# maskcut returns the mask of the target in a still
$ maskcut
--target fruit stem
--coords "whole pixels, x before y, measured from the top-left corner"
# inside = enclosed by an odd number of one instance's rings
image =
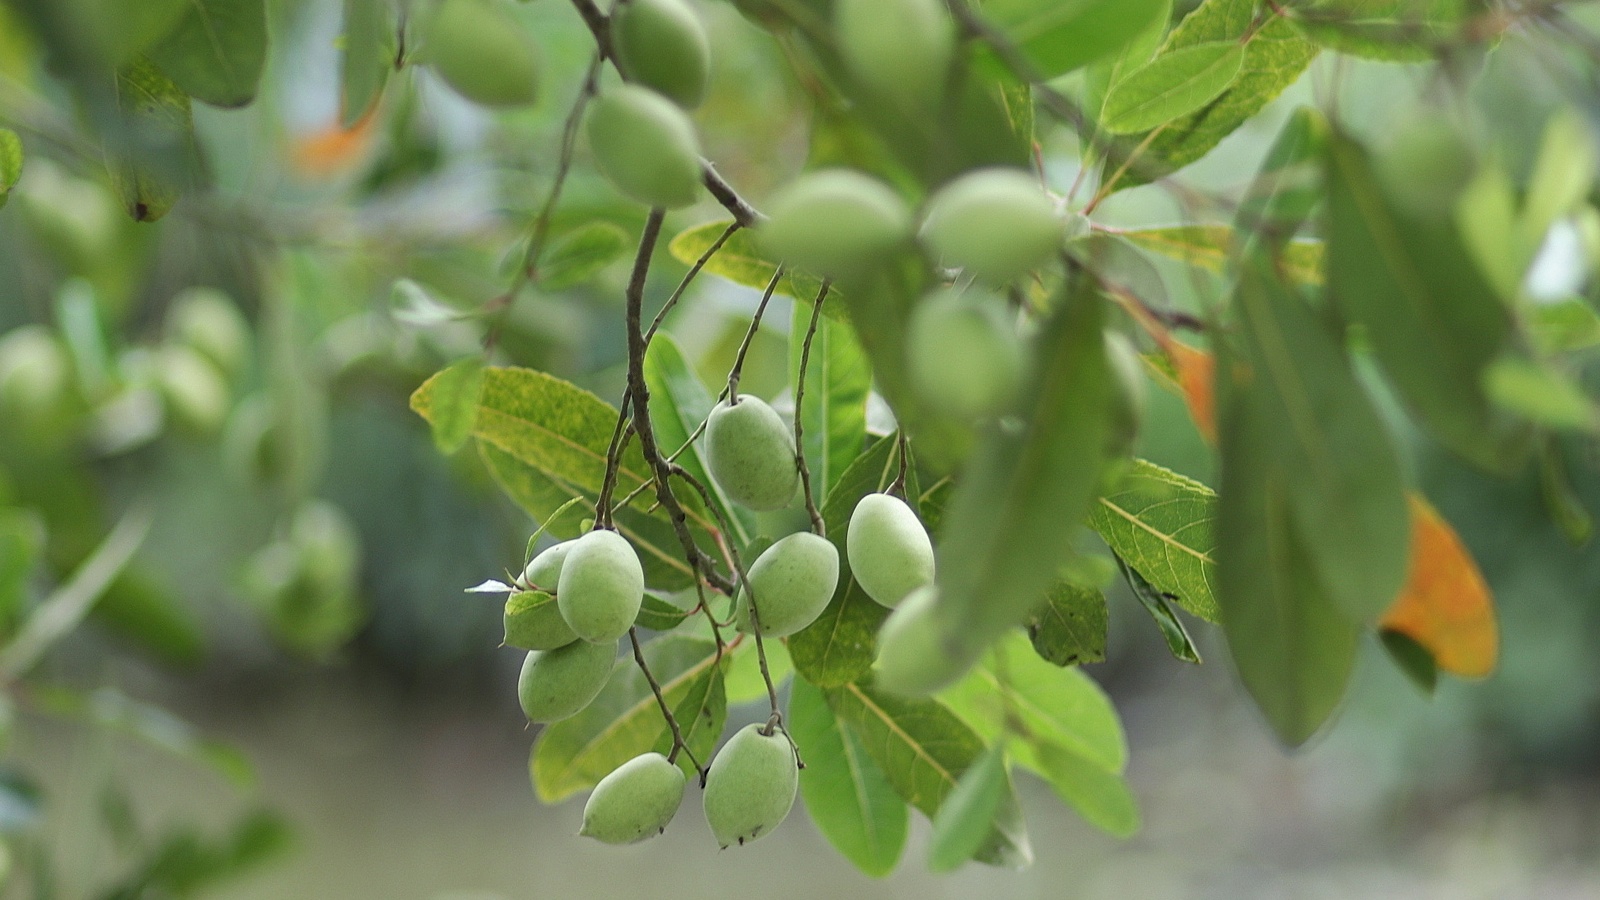
[[[831,282],[825,280],[822,284],[813,306],[812,314],[802,347],[795,390],[795,408],[793,416],[797,465],[802,483],[802,490],[807,511],[811,519],[813,531],[820,537],[826,537],[826,528],[824,520],[816,505],[812,490],[809,468],[805,455],[803,437],[803,402],[807,371],[813,339],[819,326],[820,314],[825,300],[830,290]]]
[[[669,762],[675,763],[680,751],[688,755],[697,771],[701,771],[700,763],[688,746],[684,738],[679,724],[666,702],[661,686],[651,671],[644,657],[635,625],[628,633],[635,661],[650,687],[660,710],[673,736],[673,746],[667,757]]]
[[[738,389],[746,356],[760,325],[766,309],[785,272],[784,267],[778,266],[768,283],[749,327],[738,349],[735,360],[729,374],[725,397],[729,406],[737,405],[739,396]]]
[[[906,494],[908,468],[909,442],[904,430],[900,429],[896,431],[898,466],[896,478],[888,487],[886,492],[891,495],[907,500],[911,499]]]

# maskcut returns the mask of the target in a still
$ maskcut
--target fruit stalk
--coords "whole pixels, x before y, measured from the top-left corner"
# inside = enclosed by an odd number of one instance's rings
[[[636,664],[644,676],[673,737],[673,746],[667,755],[668,761],[675,763],[680,751],[686,754],[694,765],[704,787],[705,770],[688,746],[683,736],[679,723],[666,702],[661,686],[651,671],[642,652],[641,644],[637,636],[637,626],[629,630],[628,635]]]
[[[824,520],[816,504],[812,489],[808,463],[805,458],[803,438],[803,404],[806,376],[813,339],[818,328],[822,306],[830,290],[831,282],[824,280],[815,301],[807,332],[803,342],[795,390],[794,428],[796,452],[796,464],[799,470],[804,501],[812,523],[812,531],[821,537],[826,537],[826,528]]]

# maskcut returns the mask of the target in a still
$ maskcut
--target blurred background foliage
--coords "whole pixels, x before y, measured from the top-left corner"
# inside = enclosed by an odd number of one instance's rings
[[[566,3],[515,5],[546,55],[541,100],[527,109],[491,114],[462,100],[422,68],[406,67],[367,115],[340,121],[340,2],[279,0],[267,3],[272,43],[257,101],[242,110],[194,105],[198,161],[180,153],[181,177],[205,183],[153,225],[129,218],[99,149],[117,122],[84,54],[138,39],[139,23],[99,19],[87,38],[22,29],[48,2],[0,3],[0,121],[22,134],[27,164],[0,217],[0,630],[11,635],[27,609],[88,558],[127,509],[148,509],[150,537],[76,632],[4,695],[0,862],[8,897],[346,897],[697,896],[761,884],[763,896],[1600,896],[1600,553],[1552,524],[1550,487],[1536,470],[1503,482],[1462,467],[1414,432],[1406,442],[1421,485],[1474,552],[1499,600],[1502,668],[1482,684],[1446,683],[1426,698],[1385,665],[1365,665],[1334,733],[1293,758],[1280,754],[1233,682],[1216,629],[1190,622],[1207,666],[1177,664],[1129,595],[1114,594],[1109,660],[1088,670],[1109,689],[1127,723],[1146,830],[1128,843],[1108,840],[1058,807],[1029,802],[1041,863],[1027,874],[972,870],[938,881],[911,864],[881,884],[848,871],[800,816],[759,847],[717,855],[698,822],[625,854],[579,844],[576,807],[538,808],[526,783],[526,734],[511,690],[521,653],[499,650],[499,607],[461,590],[518,565],[532,523],[493,490],[474,453],[440,457],[405,400],[422,378],[477,347],[483,332],[469,314],[503,294],[554,172],[562,123],[593,46]],[[1373,142],[1440,97],[1442,80],[1463,90],[1453,111],[1516,173],[1528,169],[1546,118],[1566,102],[1600,115],[1600,84],[1592,58],[1559,55],[1512,32],[1491,55],[1409,68],[1324,55],[1290,93],[1183,177],[1211,189],[1238,190],[1294,103],[1329,105]],[[757,202],[805,163],[809,125],[782,46],[725,3],[701,4],[717,48],[710,99],[696,115],[710,159]],[[622,269],[614,264],[563,290],[524,290],[511,302],[496,361],[546,370],[612,399],[622,391]],[[726,372],[756,298],[749,290],[703,278],[671,321],[673,332],[708,382]],[[1216,464],[1177,397],[1156,392],[1140,455],[1214,485]],[[644,214],[580,165],[553,220],[553,239],[599,219],[634,234]],[[1138,260],[1140,287],[1190,310],[1219,291],[1216,276],[1153,256]],[[1568,477],[1573,520],[1600,510],[1600,456],[1591,440],[1569,439],[1549,449]],[[746,390],[771,398],[786,383],[786,314],[769,315],[745,371]],[[1111,225],[1167,224],[1192,216],[1161,185],[1118,193],[1101,210]],[[1059,135],[1043,148],[1050,182],[1061,191],[1076,175],[1077,147]],[[709,202],[671,215],[668,234],[721,216]],[[681,267],[652,282],[657,305]],[[1579,27],[1594,28],[1600,17],[1574,7]]]

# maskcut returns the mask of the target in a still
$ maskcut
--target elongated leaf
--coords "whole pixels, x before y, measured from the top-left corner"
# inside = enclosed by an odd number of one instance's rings
[[[652,692],[630,654],[619,658],[608,683],[593,703],[579,714],[546,727],[534,746],[530,760],[530,773],[535,790],[543,802],[554,803],[592,787],[618,766],[653,747],[665,724]],[[670,706],[676,708],[716,665],[716,647],[713,641],[682,635],[668,635],[645,644],[645,657]]]
[[[1482,678],[1493,672],[1498,656],[1498,633],[1492,595],[1479,569],[1452,527],[1422,495],[1413,492],[1409,497],[1413,531],[1411,561],[1407,582],[1398,599],[1380,621],[1383,629],[1404,634],[1430,654],[1439,669],[1464,677]]]
[[[1226,225],[1183,225],[1177,226],[1128,230],[1120,236],[1143,249],[1177,259],[1196,267],[1221,274],[1226,269],[1235,240],[1234,229]],[[1284,272],[1294,282],[1307,285],[1322,284],[1324,245],[1320,240],[1298,240],[1289,243],[1284,250],[1282,262]]]
[[[1213,101],[1239,76],[1245,57],[1245,44],[1226,40],[1191,45],[1160,54],[1148,64],[1131,72],[1121,81],[1112,85],[1105,100],[1103,127],[1112,133],[1129,134],[1147,131],[1189,114]]]
[[[857,680],[868,673],[876,657],[876,635],[889,611],[870,598],[850,575],[845,540],[849,518],[860,498],[869,493],[885,491],[894,481],[899,471],[898,440],[893,436],[882,438],[846,468],[822,510],[829,538],[840,552],[840,584],[827,608],[815,622],[788,638],[788,647],[798,674],[821,688],[834,688]],[[908,480],[908,496],[917,496],[913,480]]]
[[[189,0],[175,30],[148,52],[155,64],[185,92],[196,99],[219,107],[239,107],[250,103],[255,97],[268,50],[268,34],[264,0]]]
[[[859,737],[864,748],[900,796],[932,819],[962,776],[986,750],[982,739],[942,704],[932,700],[912,700],[885,694],[858,682],[824,692],[832,711]],[[1008,791],[1002,801],[993,831],[977,852],[977,859],[994,864],[1016,867],[1030,863],[1032,852],[1014,795]]]
[[[457,361],[439,373],[434,383],[432,416],[430,424],[435,445],[442,453],[449,454],[459,449],[471,436],[476,426],[480,398],[484,377],[484,362],[482,356],[474,354]]]
[[[694,759],[702,765],[708,764],[726,723],[727,703],[724,673],[726,662],[724,657],[724,663],[711,666],[693,679],[681,699],[671,708],[689,752],[678,755],[677,763],[689,779],[699,778]],[[670,755],[674,742],[670,727],[663,722],[653,749],[664,755]]]
[[[740,642],[731,652],[731,658],[726,667],[726,683],[728,702],[734,705],[768,699],[767,687],[760,673],[759,657],[753,640]],[[776,688],[781,689],[784,683],[793,673],[794,667],[785,643],[781,641],[769,641],[764,643],[769,673]]]
[[[0,128],[0,209],[3,209],[9,196],[9,192],[19,179],[22,171],[23,161],[23,147],[19,136],[12,130]]]
[[[538,285],[549,291],[560,291],[585,283],[613,262],[623,257],[629,251],[630,239],[626,232],[614,224],[602,221],[588,223],[563,236],[546,249],[539,261],[538,272]]]
[[[938,547],[939,595],[935,608],[945,648],[955,665],[974,662],[987,646],[1009,628],[1024,623],[1043,603],[1059,569],[1072,557],[1077,524],[1084,520],[1108,456],[1120,451],[1110,422],[1115,390],[1107,366],[1101,329],[1103,299],[1091,289],[1081,286],[1066,295],[1035,341],[1035,362],[1019,428],[991,429],[963,473],[942,525]]]
[[[35,567],[39,562],[45,545],[46,533],[43,519],[30,510],[0,507],[0,633],[9,635],[28,598],[29,581]]]
[[[992,827],[1008,786],[1004,746],[997,743],[988,749],[963,774],[934,817],[928,864],[931,871],[940,872],[951,871],[970,859],[978,850]]]
[[[111,170],[112,180],[130,217],[139,222],[153,222],[163,217],[178,200],[185,174],[182,168],[192,160],[194,134],[190,99],[178,86],[146,60],[141,57],[117,73],[117,99],[125,133],[114,148],[115,159]]]
[[[1154,620],[1174,659],[1195,664],[1202,664],[1202,659],[1185,626],[1169,603],[1170,595],[1156,588],[1136,570],[1130,567],[1118,556],[1118,564],[1132,593]]]
[[[1550,366],[1520,356],[1508,356],[1497,360],[1484,371],[1484,388],[1491,402],[1497,407],[1517,414],[1532,422],[1554,430],[1595,433],[1600,430],[1600,411],[1584,392],[1569,377]]]
[[[1164,16],[1170,12],[1170,3],[1163,0],[990,0],[983,5],[984,16],[1000,27],[1034,64],[1045,78],[1053,78],[1117,52],[1138,34],[1157,24],[1165,26]]]
[[[513,501],[536,521],[547,526],[550,536],[562,540],[577,538],[583,531],[583,521],[593,517],[595,494],[547,475],[492,445],[479,442],[480,456],[496,483]],[[691,586],[693,582],[690,568],[670,523],[663,517],[628,508],[616,511],[615,522],[618,531],[627,538],[639,554],[648,586],[671,590]],[[558,517],[558,513],[573,498],[583,501]]]
[[[645,357],[644,374],[651,397],[651,416],[658,441],[667,453],[675,453],[688,442],[706,420],[713,407],[713,399],[684,357],[680,348],[670,334],[658,333],[652,340]],[[703,440],[698,440],[676,458],[677,463],[708,488],[730,526],[737,546],[749,544],[754,532],[753,519],[746,511],[729,500],[717,482],[709,476]]]
[[[341,103],[340,124],[346,128],[353,126],[369,112],[379,99],[395,66],[398,30],[393,0],[343,0],[343,43],[340,63]]]
[[[786,724],[793,739],[802,748],[807,767],[800,773],[800,792],[812,821],[835,848],[868,876],[883,877],[893,871],[903,851],[909,826],[909,812],[906,804],[864,750],[859,739],[835,717],[820,689],[800,679],[792,689]]]
[[[674,605],[658,597],[647,594],[643,600],[636,621],[637,626],[656,631],[669,631],[681,625],[690,615],[689,611]]]
[[[1036,615],[1028,629],[1033,648],[1040,657],[1058,666],[1065,666],[1104,661],[1108,626],[1107,600],[1101,590],[1061,581],[1049,592],[1046,603]]]
[[[1066,747],[1044,740],[1035,749],[1036,772],[1043,777],[1062,800],[1073,807],[1091,824],[1117,837],[1130,837],[1138,831],[1141,821],[1136,799],[1123,778],[1098,766]]]
[[[708,262],[703,270],[743,286],[763,291],[776,272],[776,265],[764,257],[758,248],[753,233],[746,228],[735,232]],[[696,226],[678,234],[670,243],[669,250],[675,258],[686,265],[692,265],[711,247],[732,222],[724,220]],[[815,298],[821,287],[820,279],[801,273],[786,273],[775,291],[805,304]],[[834,290],[824,308],[825,314],[835,317],[844,316],[842,300]]]
[[[474,436],[559,481],[588,493],[597,494],[604,480],[608,447],[616,424],[617,411],[593,394],[548,374],[526,369],[497,367],[485,369]],[[617,475],[616,499],[620,499],[648,480],[648,469],[635,442],[623,453]],[[434,418],[438,375],[420,386],[411,398],[411,408],[431,422]],[[716,527],[691,491],[680,494],[692,523],[703,530]],[[654,501],[653,492],[644,492],[633,503],[635,508],[648,509]]]
[[[1492,363],[1515,344],[1509,312],[1464,246],[1450,217],[1402,210],[1386,196],[1365,151],[1351,139],[1337,134],[1329,143],[1329,290],[1349,320],[1364,325],[1378,360],[1401,396],[1442,443],[1475,464],[1496,471],[1510,471],[1526,454],[1530,432],[1524,425],[1494,408],[1485,393],[1484,373]]]
[[[1255,378],[1250,395],[1268,421],[1276,421],[1273,454],[1280,471],[1293,477],[1287,500],[1303,536],[1315,538],[1305,549],[1326,593],[1353,621],[1370,621],[1387,609],[1404,581],[1410,527],[1398,457],[1382,421],[1350,369],[1341,349],[1297,294],[1282,284],[1259,261],[1242,272],[1235,296]]]
[[[866,436],[866,406],[872,380],[872,370],[849,324],[820,317],[811,343],[801,415],[805,455],[817,503],[825,503],[829,489],[862,451]],[[799,366],[813,310],[812,303],[795,302],[792,317],[789,360],[790,385],[797,384]]]
[[[1160,592],[1171,594],[1181,607],[1211,623],[1221,620],[1215,594],[1215,538],[1216,494],[1210,488],[1144,460],[1135,460],[1115,490],[1101,497],[1091,508],[1089,524],[1121,559],[1136,570]]]
[[[1444,45],[1456,37],[1468,14],[1467,5],[1460,0],[1303,0],[1295,6],[1293,20],[1305,33],[1324,46],[1339,52],[1384,61],[1425,61],[1433,58]]]
[[[1149,139],[1133,164],[1114,185],[1114,190],[1133,187],[1197,161],[1299,79],[1319,50],[1284,17],[1265,13],[1269,17],[1254,31],[1257,0],[1206,0],[1175,28],[1160,52],[1164,53],[1208,42],[1244,40],[1245,55],[1238,76],[1224,92],[1201,109],[1165,125]],[[1127,161],[1125,156],[1112,156],[1106,171],[1114,174]]]

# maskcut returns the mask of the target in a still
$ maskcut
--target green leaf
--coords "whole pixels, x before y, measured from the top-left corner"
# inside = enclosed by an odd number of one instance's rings
[[[849,324],[819,316],[815,333],[811,341],[801,413],[805,454],[817,503],[825,503],[829,489],[862,451],[866,436],[866,406],[872,380],[872,370]],[[790,385],[797,385],[800,360],[815,305],[798,301],[793,308],[789,355]]]
[[[520,591],[507,598],[503,611],[504,645],[526,649],[539,644],[529,639],[529,623],[537,622],[542,618],[541,614],[557,602],[554,594],[543,591]]]
[[[1150,61],[1163,41],[1172,19],[1173,0],[1161,0],[1156,4],[1159,8],[1146,25],[1135,35],[1123,43],[1115,54],[1101,58],[1084,72],[1084,108],[1097,123],[1104,115],[1105,98],[1111,86],[1129,73]]]
[[[981,756],[986,748],[983,740],[944,705],[934,700],[915,700],[886,694],[864,684],[852,683],[824,692],[833,713],[859,737],[862,745],[901,798],[933,819],[960,778]],[[995,822],[995,827],[978,851],[977,859],[993,864],[1020,867],[1031,862],[1032,852],[1014,795],[1008,791]]]
[[[484,380],[484,361],[481,355],[475,354],[460,359],[439,373],[433,380],[431,431],[435,445],[442,454],[452,454],[467,442],[476,428],[480,398]]]
[[[1048,741],[1041,741],[1035,748],[1035,771],[1047,781],[1062,800],[1077,810],[1089,823],[1119,838],[1131,837],[1139,830],[1141,820],[1136,800],[1124,779],[1065,747]]]
[[[665,723],[646,680],[630,655],[619,658],[605,687],[591,705],[577,715],[546,727],[534,746],[530,760],[530,776],[541,802],[552,804],[591,788],[622,763],[652,749]],[[669,706],[676,708],[717,664],[717,647],[711,640],[675,634],[649,641],[644,648],[645,658],[662,689]]]
[[[899,469],[898,439],[893,435],[879,440],[845,470],[821,510],[829,538],[840,552],[840,582],[832,601],[815,622],[788,638],[788,647],[798,674],[821,688],[835,688],[860,679],[868,673],[876,657],[876,635],[889,611],[868,596],[850,575],[845,539],[849,518],[860,498],[869,493],[885,491],[894,481]],[[908,483],[908,496],[917,496],[914,484]]]
[[[1600,430],[1600,412],[1589,398],[1568,378],[1553,369],[1523,357],[1509,356],[1493,362],[1484,373],[1484,388],[1493,403],[1542,426],[1554,429],[1595,433]]]
[[[479,442],[480,456],[495,482],[512,500],[535,520],[546,525],[552,537],[564,541],[581,536],[583,519],[592,516],[596,494],[548,475],[491,444]],[[670,523],[662,516],[629,508],[616,511],[615,522],[617,529],[638,551],[648,584],[661,589],[676,589],[692,586],[691,569],[683,557],[683,550]],[[583,501],[566,514],[553,519],[574,498]]]
[[[1380,642],[1398,669],[1426,695],[1434,695],[1438,680],[1438,668],[1432,654],[1422,645],[1405,633],[1390,629],[1382,629],[1379,633]]]
[[[776,265],[765,258],[759,249],[753,231],[741,228],[733,234],[707,263],[703,270],[743,286],[763,291],[776,272]],[[669,249],[674,258],[686,265],[692,265],[712,246],[732,222],[727,219],[693,227],[680,233],[670,242]],[[821,287],[821,280],[803,273],[787,272],[775,292],[807,304],[816,297]],[[844,316],[842,299],[835,289],[824,307],[824,313],[837,319]]]
[[[1111,133],[1128,134],[1147,131],[1189,114],[1216,99],[1239,75],[1245,59],[1245,46],[1235,41],[1217,41],[1197,44],[1163,53],[1110,87],[1105,101],[1103,127]]]
[[[1542,498],[1551,518],[1572,546],[1581,546],[1587,543],[1594,534],[1594,521],[1572,485],[1567,464],[1554,435],[1544,435],[1540,438],[1537,458]]]
[[[1165,53],[1205,43],[1223,41],[1243,41],[1245,54],[1238,76],[1224,92],[1201,109],[1165,125],[1145,143],[1135,162],[1112,187],[1119,190],[1136,186],[1197,161],[1299,79],[1319,50],[1282,16],[1272,16],[1253,31],[1257,0],[1206,0],[1174,29],[1160,52]],[[1107,172],[1115,173],[1127,160],[1125,154],[1108,161]]]
[[[3,208],[9,196],[9,192],[20,178],[23,164],[23,147],[19,137],[14,131],[0,127],[0,208]]]
[[[1433,59],[1443,46],[1456,40],[1469,12],[1462,0],[1303,0],[1295,5],[1292,20],[1308,35],[1324,46],[1342,53],[1384,61],[1417,62]]]
[[[181,174],[177,169],[192,151],[194,138],[190,98],[186,93],[145,59],[139,58],[116,74],[117,99],[126,135],[139,142],[124,141],[114,151],[115,161],[111,169],[112,180],[130,216],[137,222],[154,222],[166,215],[181,195]]]
[[[1201,665],[1202,659],[1182,621],[1168,603],[1170,595],[1157,589],[1137,571],[1127,565],[1119,556],[1117,561],[1132,593],[1155,621],[1171,654],[1178,660]]]
[[[1114,707],[1099,686],[1079,669],[1057,667],[1034,655],[1026,637],[1015,630],[1002,639],[962,681],[940,693],[937,697],[988,744],[998,740],[1007,732],[1007,715],[1014,714],[1025,730],[1011,748],[1016,761],[1032,769],[1037,761],[1030,749],[1039,741],[1047,741],[1068,749],[1108,772],[1119,773],[1126,765],[1128,753],[1126,740]]]
[[[908,806],[865,752],[860,739],[836,718],[820,689],[803,680],[795,681],[785,722],[794,741],[802,748],[807,767],[800,772],[800,791],[810,818],[831,844],[861,871],[872,877],[885,877],[894,870],[904,849],[909,825]]]
[[[598,494],[604,480],[607,452],[617,419],[617,410],[591,393],[548,374],[527,369],[494,367],[485,369],[474,436],[559,481],[588,493]],[[648,468],[635,442],[623,454],[617,475],[616,499],[621,499],[648,480]],[[411,398],[412,408],[430,422],[434,419],[438,378],[437,374],[418,388]],[[716,526],[693,495],[686,494],[682,497],[692,525],[710,530]],[[648,510],[655,498],[648,491],[632,501],[635,508]]]
[[[9,635],[28,598],[29,581],[45,547],[46,531],[43,519],[30,510],[14,508],[0,508],[0,634]]]
[[[674,717],[677,721],[689,752],[678,755],[677,764],[689,778],[698,779],[699,775],[694,760],[698,760],[701,765],[708,765],[717,742],[726,724],[727,702],[724,673],[725,662],[719,665],[713,665],[696,677],[689,685],[682,699],[672,706]],[[662,755],[669,755],[674,745],[671,729],[663,722],[653,748]]]
[[[586,283],[609,265],[629,252],[631,242],[628,233],[611,222],[598,221],[586,224],[562,236],[544,251],[539,262],[537,282],[542,289],[549,291],[561,291]]]
[[[1061,580],[1050,590],[1046,603],[1035,616],[1028,629],[1033,648],[1040,657],[1058,666],[1065,666],[1104,661],[1108,626],[1108,613],[1106,599],[1102,591]]]
[[[1170,0],[988,0],[983,6],[983,15],[1003,31],[1035,65],[1045,79],[1053,78],[1117,52],[1143,31],[1158,25],[1163,27],[1170,10]]]
[[[994,820],[1009,785],[1003,744],[995,744],[987,749],[962,775],[933,818],[928,863],[930,870],[937,873],[951,871],[970,859],[978,850],[994,825]]]
[[[1583,300],[1571,299],[1551,304],[1540,304],[1528,310],[1528,323],[1532,337],[1540,349],[1547,354],[1558,354],[1590,349],[1600,345],[1600,316]]]
[[[1119,233],[1120,237],[1143,249],[1182,261],[1192,266],[1220,274],[1226,269],[1236,236],[1233,228],[1226,225],[1184,225],[1156,228],[1132,229]],[[1294,240],[1286,245],[1282,258],[1283,271],[1295,283],[1318,286],[1323,280],[1324,245],[1321,240]]]
[[[963,473],[941,527],[938,544],[939,592],[935,616],[940,622],[945,647],[956,663],[974,661],[990,643],[1013,626],[1024,623],[1042,605],[1062,566],[1072,558],[1078,530],[1093,500],[1108,456],[1120,451],[1111,420],[1117,394],[1106,360],[1102,334],[1103,300],[1090,286],[1082,283],[1067,292],[1035,340],[1029,394],[1019,408],[1018,427],[990,428]]]
[[[186,93],[198,100],[224,108],[244,106],[254,100],[267,55],[268,35],[264,0],[190,0],[175,29],[148,52],[152,61]]]
[[[712,410],[713,399],[670,334],[661,332],[652,339],[645,358],[644,375],[651,398],[651,416],[658,442],[669,455],[687,444],[690,436],[700,429]],[[731,527],[736,545],[748,545],[754,532],[753,519],[746,511],[728,499],[722,489],[708,473],[703,440],[698,440],[677,458],[678,463],[708,489]]]
[[[1594,140],[1585,118],[1571,110],[1561,110],[1551,117],[1546,127],[1525,200],[1521,225],[1526,246],[1536,247],[1542,242],[1551,225],[1580,206],[1588,195],[1600,164]]]
[[[1241,397],[1264,422],[1273,422],[1269,452],[1274,470],[1286,479],[1287,503],[1302,536],[1315,538],[1303,548],[1325,592],[1352,622],[1372,621],[1388,609],[1405,581],[1411,528],[1398,455],[1383,422],[1351,370],[1342,348],[1296,291],[1279,282],[1268,261],[1258,257],[1248,261],[1240,276],[1234,298],[1253,379]]]
[[[1495,409],[1484,391],[1484,372],[1515,341],[1509,312],[1467,250],[1448,213],[1431,216],[1398,206],[1385,193],[1364,150],[1349,138],[1336,134],[1329,143],[1328,286],[1335,303],[1352,322],[1364,325],[1377,359],[1400,395],[1441,443],[1475,464],[1494,471],[1510,472],[1525,456],[1531,432],[1524,424]]]
[[[664,632],[677,628],[690,616],[690,611],[676,606],[661,598],[647,594],[643,600],[635,623],[640,627],[655,631]]]
[[[731,659],[726,668],[728,702],[735,705],[760,700],[764,702],[768,700],[766,684],[761,675],[759,655],[756,651],[755,642],[751,640],[741,642],[731,650]],[[781,689],[785,680],[793,674],[794,666],[786,645],[783,641],[765,641],[764,646],[770,676],[775,687]]]
[[[340,64],[341,106],[340,120],[343,127],[350,128],[371,110],[381,96],[396,62],[398,33],[393,0],[344,0],[342,46]]]
[[[1090,509],[1089,524],[1121,560],[1137,571],[1161,593],[1172,595],[1180,606],[1206,621],[1220,622],[1220,612],[1215,595],[1215,539],[1216,493],[1206,486],[1139,458],[1134,460],[1115,489],[1100,498]]]

